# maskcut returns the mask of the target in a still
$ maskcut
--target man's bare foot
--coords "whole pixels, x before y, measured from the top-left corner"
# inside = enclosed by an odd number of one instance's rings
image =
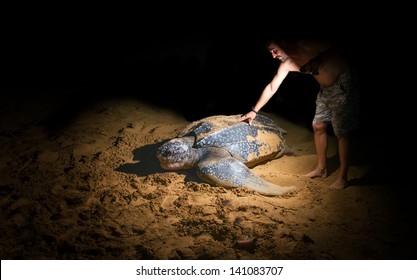
[[[309,173],[305,175],[303,176],[314,179],[312,178],[326,178],[327,176],[327,170],[326,168],[322,169],[317,168],[315,169]]]
[[[337,190],[346,188],[348,184],[346,180],[342,178],[338,178],[330,187],[329,185],[329,189],[333,190]]]

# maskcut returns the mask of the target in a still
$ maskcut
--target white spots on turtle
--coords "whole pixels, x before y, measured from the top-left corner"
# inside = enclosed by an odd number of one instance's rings
[[[275,134],[271,131],[263,131],[262,129],[246,125],[244,125],[234,127],[233,129],[227,130],[223,130],[207,135],[196,143],[196,148],[207,147],[221,147],[228,151],[232,156],[245,163],[249,162],[273,153],[278,149],[279,135]],[[270,142],[271,137],[275,137],[272,142],[272,143],[277,142],[277,147],[271,147]],[[203,125],[207,128],[210,125]]]
[[[204,122],[197,124],[196,126],[191,128],[195,133],[197,135],[201,135],[209,132],[212,131],[213,127],[210,123]]]
[[[200,171],[200,173],[204,174],[204,177],[208,176],[209,177],[216,178],[216,181],[221,181],[224,185],[239,186],[243,186],[246,179],[254,175],[248,172],[246,168],[243,164],[232,159],[229,160],[225,160],[221,162],[203,167]]]
[[[181,139],[175,139],[170,141],[169,141],[162,145],[158,150],[158,157],[163,158],[167,161],[178,162],[183,161],[183,160],[188,158],[189,157],[190,149],[186,144],[185,142],[180,140]]]

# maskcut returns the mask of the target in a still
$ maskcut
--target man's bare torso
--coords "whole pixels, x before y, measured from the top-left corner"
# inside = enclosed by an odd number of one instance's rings
[[[346,58],[343,54],[337,51],[330,51],[324,55],[322,61],[318,70],[319,74],[313,76],[321,86],[330,86],[339,80],[339,77],[348,69],[348,62]],[[283,44],[283,48],[285,51],[299,67],[301,67],[317,56],[329,50],[332,46],[331,42],[306,40],[296,42],[287,44]]]

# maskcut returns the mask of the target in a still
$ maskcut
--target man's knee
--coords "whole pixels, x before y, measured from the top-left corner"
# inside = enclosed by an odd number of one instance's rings
[[[327,127],[328,124],[325,122],[313,122],[312,125],[314,131],[317,132],[321,132],[326,131]]]

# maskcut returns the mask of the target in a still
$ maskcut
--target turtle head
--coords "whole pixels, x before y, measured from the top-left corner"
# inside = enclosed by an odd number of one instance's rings
[[[157,153],[157,157],[160,163],[161,167],[167,170],[172,170],[187,169],[193,167],[196,160],[197,154],[194,148],[192,148],[194,141],[191,137],[187,138],[186,137],[182,138],[175,138],[168,141],[163,144],[158,148]]]

